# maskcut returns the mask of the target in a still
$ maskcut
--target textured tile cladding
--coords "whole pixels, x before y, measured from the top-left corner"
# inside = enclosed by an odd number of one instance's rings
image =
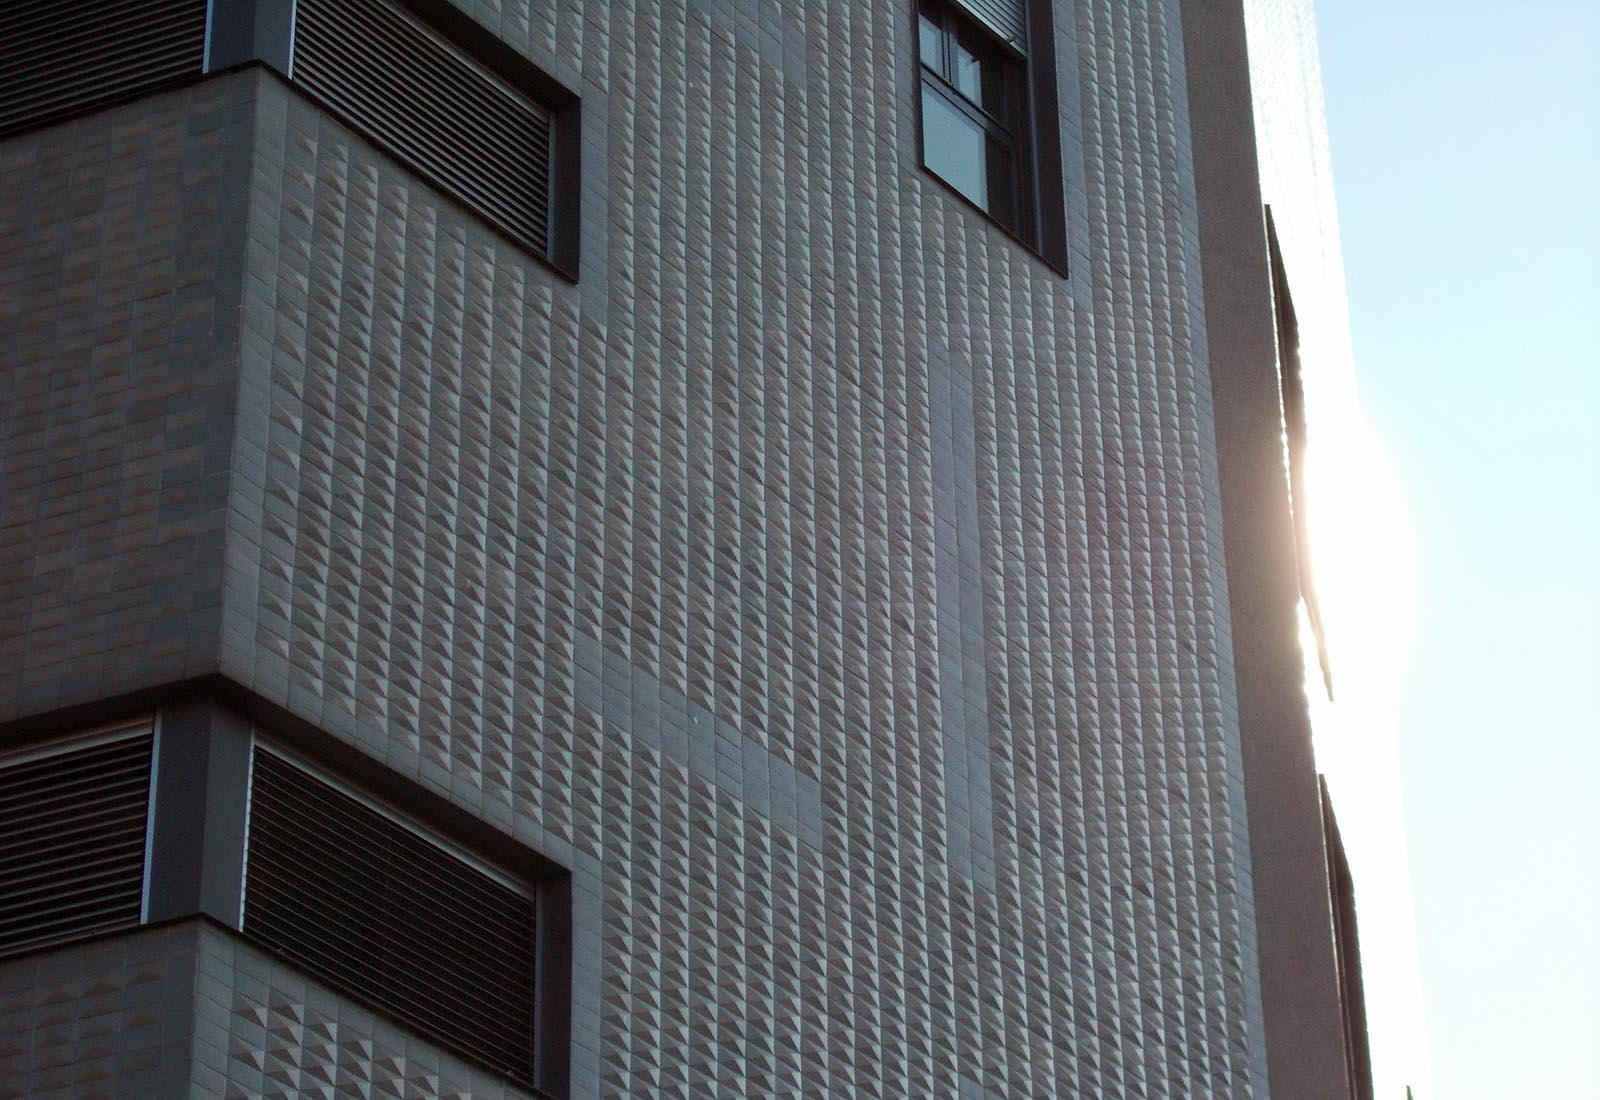
[[[912,22],[903,3],[471,5],[490,27],[575,86],[585,100],[584,263],[580,285],[561,283],[274,81],[261,86],[223,640],[224,671],[421,779],[575,869],[574,1094],[581,1096],[1244,1096],[1250,1093],[1242,906],[1247,906],[1214,479],[1178,17],[1173,3],[1090,3],[1060,11],[1080,83],[1062,89],[1069,138],[1082,149],[1080,262],[1064,281],[953,200],[916,167]]]
[[[4,1100],[171,1100],[188,1095],[189,1065],[194,1032],[196,975],[195,934],[191,928],[172,928],[67,947],[39,955],[0,962],[0,1097]]]
[[[187,94],[252,93],[236,376],[219,376],[235,407],[228,470],[219,665],[231,677],[423,781],[574,870],[572,1094],[576,1097],[1240,1097],[1252,1095],[1249,998],[1255,975],[1185,93],[1177,0],[1058,3],[1073,277],[1060,279],[917,167],[913,19],[902,1],[502,3],[463,6],[583,96],[583,269],[578,285],[563,282],[259,70]],[[63,683],[108,631],[182,632],[180,608],[142,595],[50,665]],[[228,1035],[230,1096],[266,1093],[241,1067],[276,1040],[265,1025]],[[67,577],[39,581],[43,552],[6,581],[30,599],[70,603]],[[61,434],[58,462],[91,433],[66,405],[39,430]],[[171,228],[158,265],[174,265],[190,237]],[[148,186],[153,172],[131,169],[115,194]],[[128,108],[142,126],[177,101]],[[143,429],[163,462],[165,418]],[[58,392],[41,352],[33,387]]]
[[[331,993],[327,988],[208,924],[189,922],[64,948],[27,959],[0,962],[0,1100],[289,1100],[370,1097],[517,1100],[527,1095]]]
[[[234,400],[232,379],[243,262],[242,231],[253,112],[250,82],[227,78],[0,142],[0,720],[215,668],[220,616],[223,536]]]

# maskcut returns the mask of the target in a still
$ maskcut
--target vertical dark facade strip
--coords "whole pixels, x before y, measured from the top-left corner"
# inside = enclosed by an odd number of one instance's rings
[[[541,946],[536,958],[535,1050],[534,1076],[538,1088],[551,1096],[564,1097],[570,1093],[570,1074],[571,1014],[569,1008],[572,994],[572,887],[570,875],[563,874],[546,880],[538,888],[536,900],[537,925],[536,940]]]
[[[1374,1100],[1374,1086],[1366,1012],[1353,881],[1341,834],[1325,780],[1319,780],[1328,860],[1327,869],[1333,905],[1341,1006],[1344,1018],[1346,1059],[1351,1085],[1351,1100]]]
[[[577,99],[569,99],[564,105],[553,109],[549,179],[549,201],[548,262],[565,276],[576,281],[580,268],[580,237],[582,194],[582,168],[581,161],[582,139],[581,123],[582,105]]]
[[[1190,0],[1181,10],[1194,154],[1203,283],[1241,740],[1247,799],[1269,1095],[1297,1100],[1342,1100],[1348,1093],[1319,799],[1298,637],[1299,586],[1293,523],[1282,457],[1281,416],[1267,242],[1260,188],[1243,12],[1240,0]]]
[[[206,72],[215,72],[252,62],[265,63],[287,77],[291,73],[295,0],[209,0],[207,17]]]
[[[161,714],[157,751],[155,793],[146,919],[155,922],[202,913],[229,927],[238,927],[251,734],[247,725],[214,704],[199,702],[170,708]]]
[[[1066,201],[1067,186],[1063,166],[1060,117],[1058,110],[1057,50],[1041,46],[1030,51],[1028,66],[1031,115],[1029,131],[1032,146],[1033,192],[1036,197],[1037,237],[1036,246],[1045,259],[1060,272],[1069,276]],[[1057,41],[1053,4],[1034,3],[1028,9],[1029,42],[1051,45]]]

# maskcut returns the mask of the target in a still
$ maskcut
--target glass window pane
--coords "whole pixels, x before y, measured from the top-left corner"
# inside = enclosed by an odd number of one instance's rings
[[[925,14],[921,14],[919,28],[920,55],[923,63],[937,72],[943,72],[941,52],[943,34],[938,26]]]
[[[1004,90],[1004,65],[982,42],[964,33],[954,44],[955,68],[952,81],[965,96],[997,118],[1005,119]]]
[[[987,136],[982,129],[949,104],[941,95],[924,85],[923,91],[924,157],[926,166],[983,209],[989,209],[990,173],[987,154]]]

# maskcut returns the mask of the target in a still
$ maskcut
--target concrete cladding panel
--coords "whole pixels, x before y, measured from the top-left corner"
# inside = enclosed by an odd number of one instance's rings
[[[253,113],[250,82],[230,77],[0,142],[0,669],[0,720],[215,669],[221,597],[223,535],[234,401],[232,380],[242,269],[242,225]]]

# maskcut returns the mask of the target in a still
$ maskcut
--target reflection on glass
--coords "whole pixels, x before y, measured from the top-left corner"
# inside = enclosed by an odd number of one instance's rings
[[[941,45],[941,29],[924,13],[920,18],[920,49],[922,61],[936,71],[942,69],[940,53]]]
[[[982,129],[954,109],[938,94],[923,86],[924,159],[926,166],[980,207],[988,210],[988,174],[985,163],[986,136]]]
[[[923,89],[924,162],[927,167],[997,220],[1009,227],[1015,227],[1015,212],[1012,192],[1014,169],[1010,152],[938,93],[925,85]]]
[[[992,115],[1000,116],[1003,112],[1002,66],[991,57],[985,57],[965,41],[958,39],[954,46],[955,65],[954,82],[963,95],[988,111]]]

